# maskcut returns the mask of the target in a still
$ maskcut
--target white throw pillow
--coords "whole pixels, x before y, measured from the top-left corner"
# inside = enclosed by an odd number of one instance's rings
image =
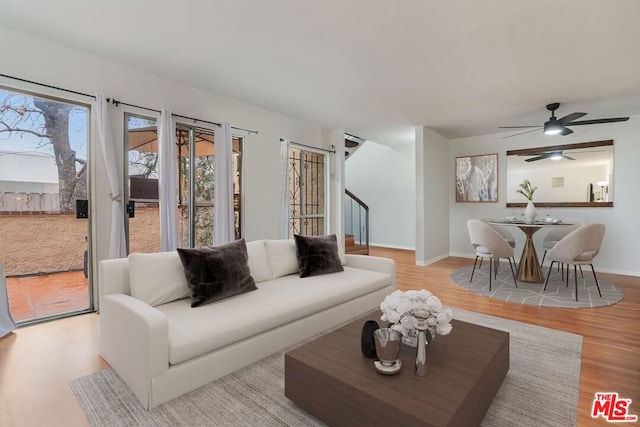
[[[286,240],[266,240],[264,241],[273,279],[291,274],[297,273],[299,272],[299,268],[296,250],[296,245],[294,239],[288,239]]]
[[[344,239],[343,239],[339,237],[337,238],[338,250],[338,255],[343,266],[346,265],[346,259],[345,248]]]
[[[259,240],[246,243],[248,258],[248,262],[251,273],[251,275],[256,283],[257,283],[273,279],[270,267],[264,240]]]
[[[156,306],[187,297],[191,295],[185,275],[184,269],[176,250],[171,252],[149,253],[133,253],[128,256],[129,268],[129,279],[132,297],[143,301],[152,306]]]

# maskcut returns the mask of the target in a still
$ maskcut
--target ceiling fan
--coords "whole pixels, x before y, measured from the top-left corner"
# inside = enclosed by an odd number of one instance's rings
[[[507,138],[543,129],[544,134],[551,135],[559,134],[565,136],[574,132],[568,126],[586,125],[619,122],[627,121],[630,117],[622,117],[576,121],[588,114],[587,113],[577,112],[572,113],[560,118],[556,118],[555,111],[559,108],[560,104],[558,103],[551,103],[546,106],[547,110],[551,111],[551,117],[541,126],[501,126],[502,129],[516,129],[533,128],[533,129],[512,135],[507,136],[502,138]]]
[[[552,151],[546,152],[531,158],[525,159],[526,162],[531,162],[540,160],[548,158],[552,160],[560,160],[564,158],[564,159],[571,160],[575,160],[575,158],[569,156],[564,154],[561,150],[555,150],[557,151]]]

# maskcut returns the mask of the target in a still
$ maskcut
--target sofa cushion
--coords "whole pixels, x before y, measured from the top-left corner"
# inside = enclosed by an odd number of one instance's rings
[[[341,263],[343,266],[347,263],[346,262],[345,246],[344,241],[343,241],[339,239],[338,242],[338,252]]]
[[[264,240],[259,240],[246,243],[247,249],[249,267],[251,274],[255,281],[257,283],[272,279],[272,275],[267,255],[267,251],[265,245]]]
[[[132,296],[152,306],[163,304],[190,296],[191,292],[184,274],[179,255],[175,250],[171,252],[149,253],[133,253],[128,256],[129,272],[129,282]]]
[[[296,245],[294,239],[284,239],[280,240],[264,240],[269,263],[273,279],[299,272],[298,262],[296,252]]]
[[[248,262],[246,242],[242,239],[233,242],[211,247],[188,249],[178,248],[178,253],[182,262],[189,287],[192,291],[191,302],[191,307],[195,307],[218,300],[242,293],[252,291],[257,289],[255,282],[250,273]]]
[[[285,276],[270,281],[259,283],[257,291],[244,294],[203,306],[196,310],[190,309],[188,300],[176,301],[156,308],[167,316],[169,331],[169,360],[171,364],[177,364],[194,358],[318,312],[373,292],[391,285],[393,279],[390,274],[358,269],[346,266],[343,272],[301,279],[296,275]]]
[[[294,235],[297,251],[297,257],[299,268],[299,274],[301,278],[344,271],[340,260],[336,234],[324,236],[306,236]]]

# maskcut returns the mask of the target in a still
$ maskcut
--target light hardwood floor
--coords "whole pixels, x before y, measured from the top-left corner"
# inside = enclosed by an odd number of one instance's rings
[[[598,391],[616,391],[622,397],[632,399],[631,412],[640,415],[640,277],[599,274],[600,278],[613,283],[625,293],[623,301],[613,306],[594,309],[558,309],[533,307],[497,301],[478,296],[454,285],[449,276],[453,270],[471,264],[472,260],[460,258],[448,258],[426,267],[417,267],[414,262],[414,252],[392,249],[372,248],[371,255],[395,258],[397,269],[397,285],[400,290],[429,288],[446,305],[584,335],[578,417],[578,426],[602,426],[608,424],[601,419],[595,421],[589,416],[594,394]],[[22,328],[15,333],[0,339],[0,426],[83,426],[87,423],[68,385],[70,380],[108,366],[98,355],[98,314],[89,314]]]

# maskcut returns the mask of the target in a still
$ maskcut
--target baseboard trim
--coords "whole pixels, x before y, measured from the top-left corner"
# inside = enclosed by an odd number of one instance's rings
[[[639,277],[640,277],[640,271],[624,270],[617,269],[601,268],[596,268],[597,273],[598,272],[615,274],[628,276]]]
[[[370,247],[377,247],[393,249],[408,250],[410,250],[415,251],[415,247],[405,246],[376,243],[370,242]]]
[[[448,254],[444,254],[427,260],[416,260],[416,265],[421,266],[426,266],[432,264],[441,260],[445,259],[451,255]]]
[[[453,257],[468,258],[474,259],[475,258],[475,254],[464,253],[458,252],[449,252],[449,256]]]

